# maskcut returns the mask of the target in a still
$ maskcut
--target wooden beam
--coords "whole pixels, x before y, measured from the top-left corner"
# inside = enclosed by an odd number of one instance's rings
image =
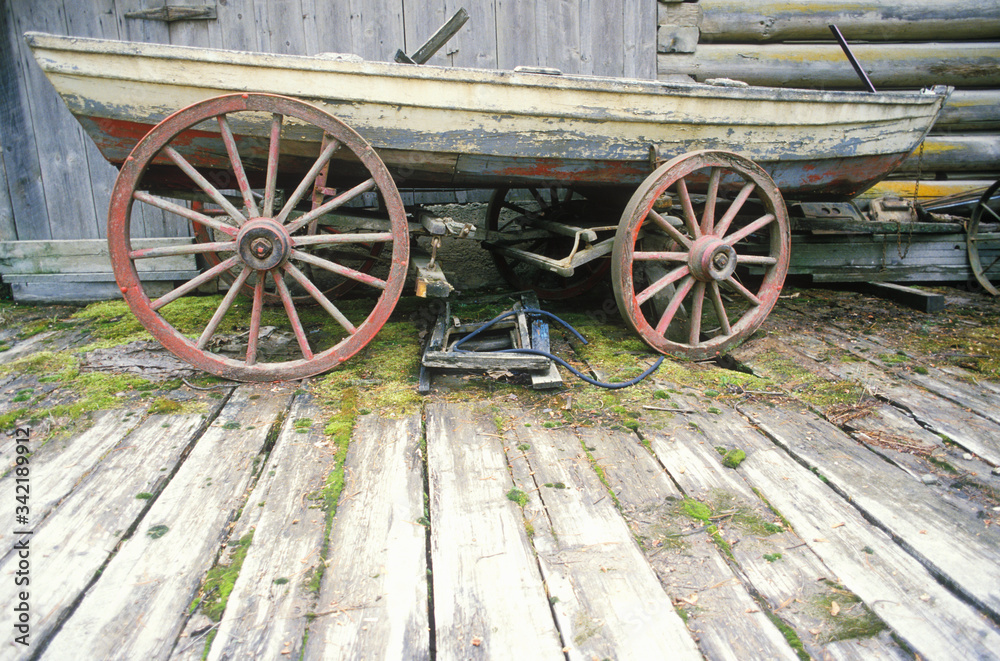
[[[888,282],[873,282],[866,285],[864,289],[867,293],[899,303],[925,313],[936,313],[945,309],[945,299],[944,295],[923,291],[915,288]]]
[[[833,3],[823,0],[762,0],[748,3],[743,0],[700,0],[699,5],[703,15],[700,26],[706,42],[774,42],[796,40],[829,39],[828,25],[837,24],[849,41],[918,41],[952,39],[1000,39],[1000,5],[980,0],[937,0],[933,2],[898,0],[843,0]]]
[[[792,44],[701,44],[695,54],[658,54],[658,73],[660,77],[669,74],[687,74],[699,81],[715,78],[733,78],[755,85],[782,87],[821,87],[827,89],[862,89],[862,84],[838,45],[834,43],[802,43]],[[944,43],[860,44],[852,45],[852,49],[878,90],[918,88],[936,84],[970,87],[996,88],[1000,85],[1000,51],[994,42],[966,42]]]
[[[932,130],[939,131],[1000,130],[1000,89],[988,90],[956,90],[949,98],[945,105]]]

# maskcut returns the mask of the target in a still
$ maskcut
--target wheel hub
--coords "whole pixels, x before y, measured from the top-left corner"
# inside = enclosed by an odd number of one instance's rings
[[[281,265],[287,260],[291,250],[292,242],[290,236],[280,224],[270,218],[258,218],[249,221],[242,227],[237,238],[238,251],[242,260],[250,267],[259,270],[269,270]]]
[[[716,236],[704,236],[694,242],[689,254],[689,267],[693,276],[698,280],[704,282],[725,280],[731,276],[737,267],[737,255],[735,250]]]

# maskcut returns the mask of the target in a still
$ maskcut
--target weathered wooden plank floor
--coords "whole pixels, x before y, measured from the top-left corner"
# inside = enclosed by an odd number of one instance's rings
[[[1000,659],[1000,533],[993,521],[1000,507],[998,390],[996,384],[971,382],[953,369],[903,370],[887,361],[892,344],[842,330],[804,328],[751,343],[733,355],[748,369],[769,370],[766,359],[784,358],[832,383],[863,382],[875,396],[861,415],[845,419],[789,396],[747,395],[721,409],[702,392],[661,382],[675,412],[643,415],[631,429],[569,425],[541,411],[482,402],[425,401],[420,412],[394,417],[360,414],[345,455],[322,429],[327,418],[305,384],[231,386],[202,414],[154,415],[138,406],[101,413],[89,430],[41,448],[32,458],[31,647],[4,640],[1,658],[198,659],[710,659]],[[3,630],[15,624],[13,587],[19,562],[10,526],[2,531]],[[342,461],[343,487],[334,511],[326,501]],[[737,448],[746,454],[739,466],[726,466],[722,454]],[[3,493],[14,494],[12,473],[0,477]]]

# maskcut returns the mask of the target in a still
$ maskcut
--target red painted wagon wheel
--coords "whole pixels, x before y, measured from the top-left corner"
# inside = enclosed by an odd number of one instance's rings
[[[613,287],[620,312],[630,327],[657,351],[699,359],[717,356],[750,336],[761,325],[777,301],[789,265],[790,235],[786,209],[782,197],[770,177],[757,165],[743,157],[728,152],[707,150],[680,155],[661,166],[644,181],[630,201],[617,230],[612,262]]]
[[[141,323],[169,350],[198,368],[229,378],[252,381],[297,379],[323,372],[343,362],[366,345],[388,319],[400,295],[408,264],[409,240],[404,207],[390,174],[369,144],[341,121],[311,105],[290,98],[261,94],[235,94],[199,102],[164,119],[138,143],[122,167],[112,194],[108,231],[111,258],[118,286]],[[143,236],[132,212],[137,201],[162,209],[169,220],[211,229],[224,240],[133,249],[133,240]],[[308,235],[307,224],[368,191],[379,191],[387,216],[384,229],[337,234]],[[171,304],[204,284],[220,279],[231,269],[236,269],[236,280],[221,299],[210,319],[182,332],[178,316],[171,312]],[[211,253],[230,254],[228,258],[156,298],[148,266],[156,261]],[[392,261],[383,275],[367,274],[314,254],[319,249],[340,244],[391,244]],[[338,168],[355,174],[349,189],[314,210],[295,218],[292,211],[309,191],[318,171],[331,161],[336,151]],[[360,283],[372,295],[340,310],[299,267],[303,265]],[[155,192],[160,177],[183,178],[225,210],[226,216],[204,214]],[[281,209],[275,208],[275,190],[282,170],[295,158],[306,173]],[[285,280],[296,283],[319,303],[321,317],[303,321]],[[210,181],[228,172],[224,179],[237,182],[243,203],[238,209]],[[283,305],[280,311],[265,309],[265,288],[270,281]],[[253,195],[252,182],[263,182],[264,195],[260,205]],[[246,284],[253,290],[250,302],[236,300]],[[216,336],[225,321],[234,333],[229,337]],[[285,142],[291,143],[289,160],[280,148]],[[239,318],[240,306],[249,308],[248,318]],[[329,138],[322,149],[318,146],[323,135]]]
[[[503,188],[496,189],[487,208],[487,229],[492,232],[520,232],[523,228],[517,219],[526,216],[570,224],[576,224],[575,214],[585,201],[582,195],[570,188]],[[564,277],[528,263],[516,260],[508,260],[501,252],[491,251],[491,255],[499,272],[506,282],[517,290],[533,290],[542,300],[556,300],[570,298],[585,293],[602,281],[610,266],[607,257],[582,265],[572,276]],[[537,239],[514,240],[512,246],[558,259],[565,257],[572,247],[573,239],[565,236]]]

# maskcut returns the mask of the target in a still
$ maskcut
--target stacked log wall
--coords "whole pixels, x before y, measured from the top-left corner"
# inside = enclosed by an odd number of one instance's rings
[[[864,87],[828,27],[837,24],[878,91],[887,91],[949,85],[956,89],[928,137],[892,178],[910,182],[897,184],[900,190],[918,189],[920,181],[936,180],[933,190],[971,188],[987,185],[1000,175],[1000,3],[977,0],[842,0],[835,3],[819,0],[772,1],[716,0],[658,1],[657,74],[663,81],[686,76],[698,81],[726,77],[755,85],[860,91]],[[951,187],[941,185],[942,181],[955,182]]]

